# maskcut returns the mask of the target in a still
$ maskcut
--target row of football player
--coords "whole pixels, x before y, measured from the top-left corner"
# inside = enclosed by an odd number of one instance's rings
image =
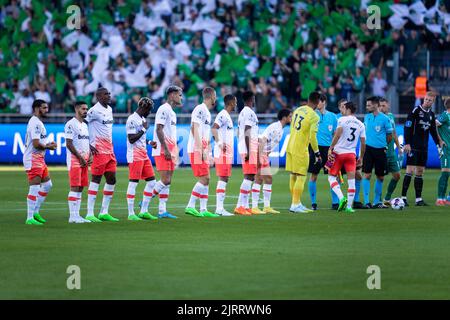
[[[74,223],[109,221],[119,221],[109,213],[109,205],[114,194],[117,162],[114,154],[112,137],[113,117],[112,110],[109,105],[111,97],[107,89],[101,88],[95,93],[98,101],[89,111],[86,102],[76,102],[75,107],[75,117],[65,124],[65,132],[70,190],[68,198],[70,213],[69,221]],[[177,218],[166,209],[173,174],[178,160],[176,123],[177,119],[173,108],[182,104],[182,89],[173,85],[166,90],[167,102],[159,107],[155,117],[153,141],[146,140],[146,132],[149,126],[146,119],[153,108],[153,101],[145,97],[139,101],[138,108],[127,120],[126,126],[127,140],[127,160],[129,164],[129,182],[127,190],[128,220],[168,218]],[[208,87],[203,90],[203,103],[197,106],[192,113],[191,129],[188,145],[188,151],[194,176],[199,180],[194,186],[185,213],[198,217],[213,217],[234,215],[223,208],[227,184],[231,171],[233,156],[233,123],[230,113],[234,112],[237,104],[236,97],[230,95],[224,96],[225,108],[216,117],[211,130],[211,116],[210,111],[216,103],[216,95],[213,89]],[[292,112],[286,108],[278,113],[278,121],[270,125],[261,136],[258,136],[258,120],[253,108],[255,96],[250,92],[245,92],[244,97],[246,105],[239,115],[239,141],[238,149],[243,161],[244,180],[241,186],[239,199],[234,213],[242,215],[277,213],[270,205],[272,182],[268,155],[278,144],[281,139],[283,127],[290,122]],[[27,125],[26,146],[23,161],[30,185],[27,201],[28,207],[27,224],[39,225],[46,221],[38,212],[52,186],[45,160],[46,149],[54,150],[57,145],[53,142],[47,142],[47,133],[43,122],[48,111],[48,105],[40,99],[33,102],[33,115]],[[210,166],[214,161],[219,179],[216,189],[217,203],[215,213],[207,211],[210,174]],[[140,179],[146,182],[140,212],[136,215],[134,209],[135,190]],[[103,191],[102,207],[97,218],[93,212],[101,180],[104,175],[106,181]],[[85,186],[89,186],[88,193],[87,214],[85,218],[81,217],[80,212],[82,192]],[[156,181],[154,171],[147,153],[147,145],[151,145],[156,167],[161,179]],[[148,212],[149,203],[155,196],[159,197],[158,216],[153,215]],[[211,156],[210,135],[212,131],[215,141],[214,160]],[[257,207],[262,186],[264,195],[264,206],[262,210]],[[252,193],[253,208],[249,209],[249,197]],[[89,165],[91,169],[92,181],[88,181]],[[197,199],[200,203],[199,211],[196,208]]]

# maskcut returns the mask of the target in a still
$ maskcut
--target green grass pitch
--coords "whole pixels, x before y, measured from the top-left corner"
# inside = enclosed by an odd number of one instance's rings
[[[329,188],[324,176],[319,177],[318,193],[319,212],[311,214],[288,214],[290,199],[287,173],[283,170],[274,176],[272,206],[282,211],[280,215],[216,218],[196,218],[184,215],[183,210],[195,181],[189,168],[176,170],[167,207],[180,218],[173,220],[130,222],[126,220],[127,212],[126,206],[127,168],[119,168],[116,191],[111,207],[111,213],[122,220],[118,223],[69,225],[67,200],[68,185],[67,172],[59,168],[49,167],[54,186],[40,212],[48,221],[44,227],[25,226],[27,185],[25,173],[19,167],[3,167],[1,172],[0,197],[0,299],[270,299],[450,299],[450,207],[434,207],[434,202],[439,172],[430,170],[425,174],[424,197],[431,207],[410,207],[402,212],[390,210],[359,210],[353,215],[342,215],[330,210]],[[242,177],[240,169],[235,169],[228,188],[226,207],[231,211],[234,207]],[[66,272],[68,265],[78,265],[81,269],[81,290],[67,290],[66,283],[69,276]],[[378,265],[381,269],[381,290],[368,290],[366,285],[369,265]],[[304,204],[310,205],[308,191],[305,185]],[[86,213],[86,190],[83,195],[82,214]],[[210,195],[209,208],[214,209],[215,197]],[[211,190],[215,189],[216,180],[214,169]],[[151,205],[153,213],[157,204],[155,200]],[[144,190],[141,182],[137,195]],[[414,191],[411,184],[410,201]],[[96,202],[100,207],[101,195]],[[400,184],[395,195],[400,192]]]

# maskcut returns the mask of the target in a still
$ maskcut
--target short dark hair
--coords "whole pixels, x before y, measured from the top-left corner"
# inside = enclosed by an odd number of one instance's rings
[[[327,96],[325,94],[321,93],[319,99],[319,100],[323,102],[327,102]]]
[[[388,102],[388,100],[382,97],[379,98],[379,103],[386,102]]]
[[[317,105],[319,103],[320,95],[322,94],[318,93],[320,92],[314,91],[310,93],[308,98],[308,102],[313,103],[315,105]]]
[[[166,90],[166,96],[168,96],[173,92],[182,92],[182,89],[178,86],[174,85],[170,85]]]
[[[76,109],[83,105],[87,105],[88,104],[84,101],[76,101],[74,105],[74,109]]]
[[[380,98],[376,96],[372,96],[368,98],[367,97],[367,101],[369,101],[374,104],[379,105],[380,99]]]
[[[341,99],[338,101],[338,106],[339,106],[343,103],[348,101],[345,99]]]
[[[254,96],[254,93],[251,91],[245,91],[242,96],[243,98],[244,103],[250,102]]]
[[[224,96],[224,101],[225,105],[229,105],[232,101],[234,101],[236,97],[235,96],[231,94],[228,94]]]
[[[47,104],[47,102],[41,99],[37,99],[33,101],[32,108],[34,111],[36,108],[40,108],[43,104]]]
[[[279,111],[277,115],[277,119],[279,120],[281,120],[285,117],[289,116],[292,112],[292,110],[287,108],[286,108],[279,110]]]
[[[154,104],[153,100],[147,97],[141,97],[139,101],[138,102],[138,107],[143,108],[149,107],[147,108],[152,109]]]
[[[349,109],[352,113],[355,113],[356,111],[356,105],[352,102],[349,102],[345,103],[344,107],[345,109]]]

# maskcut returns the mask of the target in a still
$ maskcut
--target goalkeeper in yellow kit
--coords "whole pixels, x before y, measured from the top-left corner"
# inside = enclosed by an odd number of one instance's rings
[[[320,93],[316,92],[312,92],[309,96],[307,104],[299,107],[294,111],[290,128],[290,136],[287,148],[286,166],[286,170],[291,172],[290,179],[290,189],[292,196],[292,202],[290,212],[296,213],[311,212],[312,210],[305,207],[301,202],[301,198],[307,176],[307,171],[309,163],[309,156],[308,147],[310,143],[314,153],[316,162],[321,161],[318,145],[317,136],[319,117],[315,111],[319,103]]]

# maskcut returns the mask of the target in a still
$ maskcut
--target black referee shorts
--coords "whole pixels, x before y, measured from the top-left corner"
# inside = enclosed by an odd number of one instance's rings
[[[386,148],[374,148],[366,145],[366,149],[363,160],[363,173],[371,174],[373,169],[375,168],[375,174],[378,176],[385,176],[387,173],[387,163]]]
[[[413,166],[420,166],[425,167],[427,162],[428,154],[428,152],[424,151],[412,150],[411,153],[408,154],[407,157],[406,165]]]
[[[324,167],[327,161],[329,147],[327,146],[319,146],[319,150],[321,158],[322,158],[322,162],[318,163],[315,163],[315,155],[310,145],[309,147],[309,163],[308,172],[314,174],[319,174],[321,169],[323,168],[324,174],[328,174],[328,169],[327,171]]]

